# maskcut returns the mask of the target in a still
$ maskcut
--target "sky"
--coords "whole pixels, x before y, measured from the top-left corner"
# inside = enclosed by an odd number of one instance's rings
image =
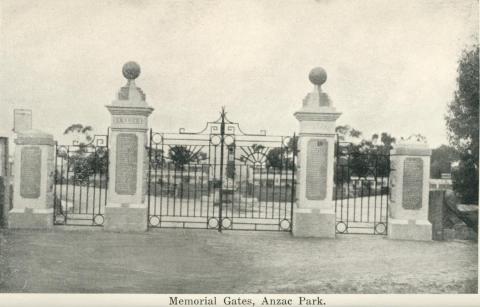
[[[387,132],[398,138],[419,133],[426,136],[431,148],[447,143],[444,115],[456,89],[457,63],[463,49],[478,41],[478,1],[435,1],[410,0],[398,1],[313,1],[157,1],[45,0],[39,1],[3,0],[1,6],[0,136],[13,137],[13,109],[18,108],[33,109],[33,127],[52,134],[61,141],[64,129],[74,123],[91,125],[99,135],[105,133],[110,123],[110,115],[105,107],[114,100],[117,92],[126,82],[121,73],[122,65],[132,59],[140,64],[142,72],[136,83],[146,93],[147,101],[155,110],[150,117],[150,125],[156,132],[174,132],[183,127],[190,131],[200,131],[207,121],[218,119],[220,108],[225,105],[230,121],[239,122],[243,131],[251,133],[266,129],[268,134],[289,135],[298,130],[298,123],[292,114],[301,108],[303,98],[314,88],[308,79],[309,70],[319,65],[327,70],[328,80],[323,86],[338,111],[342,112],[337,125],[349,125],[361,131],[368,137],[375,133]]]

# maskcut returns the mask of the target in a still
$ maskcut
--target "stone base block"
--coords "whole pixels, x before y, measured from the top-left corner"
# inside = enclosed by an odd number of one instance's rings
[[[8,214],[8,228],[13,229],[53,229],[53,208],[50,209],[42,209],[44,210],[36,209],[12,209]]]
[[[107,204],[105,211],[105,215],[104,230],[108,231],[123,232],[143,232],[147,231],[147,217],[148,213],[146,204]]]
[[[336,218],[334,212],[322,212],[318,209],[308,208],[298,208],[294,211],[293,220],[293,235],[299,237],[307,237],[330,238],[335,238],[335,224]]]
[[[429,241],[432,240],[432,227],[431,223],[427,220],[417,220],[395,219],[388,219],[388,236],[390,239],[407,240]]]

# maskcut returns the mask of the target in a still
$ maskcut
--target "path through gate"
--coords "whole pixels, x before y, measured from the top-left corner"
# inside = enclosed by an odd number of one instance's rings
[[[104,214],[107,198],[108,176],[108,135],[95,135],[89,143],[79,143],[75,142],[71,145],[60,145],[56,144],[55,149],[54,224],[55,225],[90,226],[102,226],[104,221]]]
[[[365,234],[386,235],[388,224],[389,186],[390,161],[389,150],[378,146],[369,147],[358,146],[348,142],[342,142],[338,141],[336,148],[336,162],[334,178],[335,184],[335,190],[334,194],[336,218],[336,232],[340,234]]]
[[[223,108],[219,119],[208,123],[202,131],[193,133],[180,129],[178,133],[160,133],[150,132],[148,187],[148,227],[175,228],[199,228],[220,230],[291,231],[293,206],[295,191],[295,179],[294,166],[296,162],[296,136],[268,136],[264,130],[257,134],[243,133],[238,123],[230,122]]]

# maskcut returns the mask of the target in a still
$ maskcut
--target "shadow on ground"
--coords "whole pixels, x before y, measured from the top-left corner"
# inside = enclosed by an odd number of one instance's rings
[[[219,233],[215,231],[201,230],[169,230],[165,229],[139,234],[110,233],[101,231],[62,231],[58,229],[50,232],[32,231],[0,231],[0,292],[4,292],[145,293],[390,293],[477,293],[477,244],[471,241],[431,242],[391,241],[381,236],[337,236],[337,240],[293,238],[286,233],[230,232]]]

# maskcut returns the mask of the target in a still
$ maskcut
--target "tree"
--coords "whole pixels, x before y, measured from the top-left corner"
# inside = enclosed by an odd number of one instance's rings
[[[386,132],[380,134],[373,134],[370,139],[361,139],[362,133],[358,130],[347,125],[345,126],[337,126],[336,130],[339,141],[339,148],[335,148],[335,152],[337,159],[337,165],[334,176],[336,182],[340,181],[344,182],[348,181],[350,176],[363,177],[387,177],[390,171],[389,164],[389,153],[395,143],[396,139]],[[345,143],[345,140],[356,141]],[[339,154],[336,153],[340,150]]]
[[[451,173],[451,164],[459,159],[459,155],[455,148],[446,145],[442,145],[432,150],[430,172],[430,177],[435,179],[441,178],[441,173]]]
[[[343,125],[345,126],[337,126],[335,130],[336,133],[340,141],[348,141],[352,138],[356,139],[360,139],[362,135],[362,132],[353,128],[348,125]]]
[[[73,124],[68,127],[65,130],[63,134],[66,135],[72,135],[74,138],[73,142],[74,144],[83,145],[90,143],[93,139],[93,138],[90,133],[93,132],[93,128],[90,126],[85,126],[81,124]]]
[[[290,170],[294,170],[293,159],[293,155],[294,155],[298,145],[298,137],[294,136],[294,137],[290,138],[286,146],[278,147],[273,148],[268,151],[266,158],[266,164],[267,168],[274,168],[282,170],[285,169]]]
[[[185,165],[186,165],[193,162],[197,162],[200,160],[200,156],[199,153],[194,151],[190,149],[186,146],[179,145],[175,145],[170,147],[169,152],[169,157],[170,159],[173,163],[176,169],[180,170],[184,170]],[[201,156],[202,158],[204,155]]]
[[[92,144],[93,138],[91,134],[94,129],[90,126],[85,126],[81,124],[72,124],[64,130],[64,135],[73,135],[73,145],[69,149],[69,153],[65,152],[59,152],[59,157],[67,160],[68,170],[74,173],[73,179],[78,183],[87,183],[92,175],[99,174],[106,174],[108,166],[108,153],[105,147],[101,146],[96,147]]]
[[[457,88],[454,94],[454,98],[448,105],[448,110],[445,117],[449,142],[459,153],[459,160],[458,167],[452,172],[453,188],[460,198],[463,203],[478,203],[478,176],[479,144],[479,55],[479,46],[476,45],[464,50],[458,64]]]

